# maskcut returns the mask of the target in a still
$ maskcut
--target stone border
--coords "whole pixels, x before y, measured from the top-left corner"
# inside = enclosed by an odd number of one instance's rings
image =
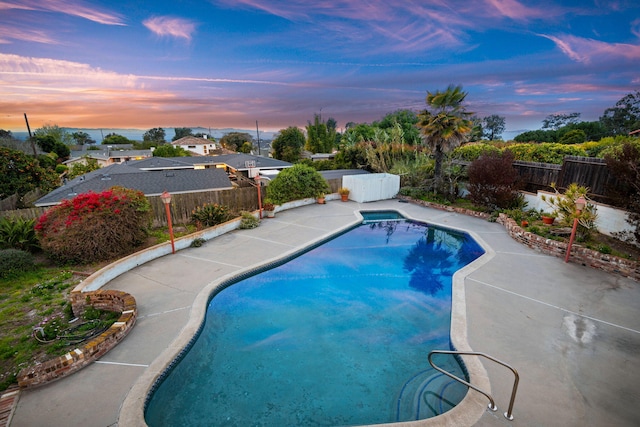
[[[633,280],[640,281],[640,262],[602,253],[579,245],[574,243],[571,252],[570,261],[601,270],[606,272],[620,275]],[[530,248],[548,255],[564,258],[568,247],[567,243],[546,238],[527,231],[519,226],[516,221],[503,214],[499,214],[497,222],[504,225],[509,235],[514,239]]]
[[[63,355],[20,371],[17,379],[20,389],[36,387],[69,375],[86,366],[106,353],[121,341],[130,331],[134,326],[137,316],[137,308],[135,298],[127,293],[115,290],[105,290],[90,292],[72,292],[70,297],[74,315],[81,315],[88,304],[98,309],[121,312],[120,317],[110,328],[88,342],[81,348],[77,348]]]
[[[640,282],[640,261],[635,261],[595,251],[573,243],[570,261],[611,273],[620,275]],[[527,231],[519,226],[516,221],[501,213],[496,222],[503,225],[512,238],[532,249],[545,254],[561,258],[565,257],[568,244],[564,242],[552,240]],[[398,198],[423,206],[441,210],[463,214],[479,218],[490,219],[490,214],[474,211],[467,209],[448,206],[426,201],[414,199],[404,196],[398,196]]]

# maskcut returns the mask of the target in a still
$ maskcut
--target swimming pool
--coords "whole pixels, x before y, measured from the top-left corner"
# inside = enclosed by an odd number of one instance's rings
[[[238,281],[212,296],[203,328],[183,358],[171,366],[148,399],[145,415],[148,425],[354,425],[413,420],[433,416],[454,406],[466,394],[466,388],[428,369],[426,355],[433,348],[448,349],[451,296],[451,274],[483,253],[482,249],[466,234],[411,221],[380,221],[361,225],[279,266]],[[439,362],[458,375],[465,376],[455,359]]]

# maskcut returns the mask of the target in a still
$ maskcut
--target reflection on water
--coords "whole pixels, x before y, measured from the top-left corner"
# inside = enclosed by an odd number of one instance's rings
[[[358,425],[412,420],[429,417],[448,409],[466,394],[466,387],[450,384],[430,370],[426,357],[431,348],[449,348],[451,274],[483,253],[469,236],[409,221],[384,221],[358,227],[282,265],[241,281],[221,291],[210,302],[203,330],[187,354],[166,377],[151,397],[145,415],[149,426],[180,425],[252,425],[275,426],[300,425]],[[457,375],[464,375],[455,360],[441,362]]]

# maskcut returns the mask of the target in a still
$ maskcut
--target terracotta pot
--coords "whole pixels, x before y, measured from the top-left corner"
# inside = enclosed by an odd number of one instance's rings
[[[325,204],[326,202],[326,201],[324,197],[320,198],[317,198],[317,203],[320,204]]]
[[[521,227],[528,227],[529,224],[528,221],[521,221]]]
[[[555,219],[556,218],[552,217],[542,216],[542,220],[544,224],[548,225],[552,225],[554,223]]]
[[[349,195],[347,194],[341,194],[341,199],[343,202],[347,202],[349,199],[348,200]]]

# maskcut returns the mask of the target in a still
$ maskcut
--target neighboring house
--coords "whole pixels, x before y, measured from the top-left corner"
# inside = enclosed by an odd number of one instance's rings
[[[58,205],[64,199],[69,199],[86,192],[101,192],[115,185],[142,191],[147,196],[158,196],[164,191],[176,194],[230,189],[234,187],[232,180],[251,178],[261,170],[278,171],[293,166],[288,162],[244,154],[230,154],[232,155],[165,158],[161,157],[150,157],[145,159],[110,165],[75,178],[35,202],[35,207]]]
[[[204,192],[215,190],[226,190],[234,187],[224,170],[215,168],[204,170],[187,169],[183,170],[167,170],[145,171],[123,164],[116,164],[85,174],[70,181],[61,187],[49,193],[35,202],[36,207],[58,205],[63,199],[70,199],[79,194],[90,192],[98,193],[114,186],[118,186],[141,191],[148,197],[153,196],[159,196],[164,190],[174,194]]]
[[[165,158],[155,157],[135,162],[129,163],[140,169],[145,170],[193,169],[200,169],[217,168],[225,170],[229,175],[232,180],[240,175],[247,178],[254,178],[256,174],[266,171],[279,171],[292,166],[292,164],[287,162],[271,158],[240,153],[212,156],[185,157]]]
[[[205,137],[186,136],[175,141],[170,144],[180,147],[185,150],[194,154],[202,156],[210,155],[216,150],[220,148],[214,140],[210,140]]]
[[[62,163],[70,167],[76,163],[86,163],[87,158],[95,159],[100,167],[104,167],[113,164],[117,164],[132,160],[139,160],[152,157],[152,150],[115,150],[107,148],[106,150],[102,151],[92,150],[76,151],[72,151],[70,155],[70,159]]]

